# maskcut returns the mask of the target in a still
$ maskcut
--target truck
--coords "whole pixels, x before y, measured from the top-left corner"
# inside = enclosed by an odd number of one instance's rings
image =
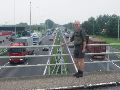
[[[34,48],[30,47],[26,48],[21,48],[23,47],[19,48],[9,48],[8,51],[8,56],[23,56],[30,55],[34,54]],[[17,38],[16,37],[15,42],[11,43],[10,46],[29,46],[33,45],[32,38],[30,37],[19,37],[21,38]],[[22,58],[10,58],[9,61],[11,64],[16,63],[23,63],[29,58],[24,58],[26,57]]]
[[[1,31],[0,34],[0,43],[4,42],[5,40],[9,38],[12,34],[12,32],[10,31]]]
[[[41,40],[39,36],[35,33],[33,33],[31,37],[32,37],[33,41],[33,45],[37,45],[41,44]]]
[[[86,48],[87,52],[92,53],[99,53],[106,52],[106,46],[101,45],[103,46],[90,46],[86,45],[88,46]],[[86,36],[87,42],[87,44],[106,44],[107,43],[103,40],[102,40],[99,38],[94,37]],[[90,56],[94,59],[104,59],[105,58],[105,54],[94,54]]]
[[[33,38],[33,45],[37,45],[40,44],[40,37],[36,36],[31,37]]]

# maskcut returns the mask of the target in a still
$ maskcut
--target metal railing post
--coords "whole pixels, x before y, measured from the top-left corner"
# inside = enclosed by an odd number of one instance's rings
[[[62,48],[60,46],[60,50],[61,54],[60,52],[61,61],[60,59],[61,63],[63,63],[62,54]],[[63,74],[63,65],[61,65],[61,74]]]
[[[50,60],[49,63],[48,70],[49,76],[50,74]]]
[[[107,71],[110,71],[110,65],[109,64],[111,63],[107,62]],[[110,52],[110,46],[108,44],[107,48],[107,52]],[[108,53],[107,57],[108,61],[110,61],[110,57]]]

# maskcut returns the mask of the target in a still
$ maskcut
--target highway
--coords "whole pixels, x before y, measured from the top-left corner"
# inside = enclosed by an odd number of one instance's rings
[[[0,78],[7,77],[17,77],[26,76],[41,75],[45,74],[45,72],[46,72],[47,75],[49,73],[47,72],[46,71],[48,71],[46,66],[41,66],[43,67],[27,67],[17,68],[1,69],[0,67]],[[107,69],[107,64],[105,63],[94,63],[90,64],[85,64],[85,72],[103,71],[106,71]],[[35,58],[31,58],[24,63],[23,65],[32,65],[43,64],[47,64],[48,60],[48,57],[37,57]],[[46,55],[50,54],[51,50],[51,49],[48,51],[42,51],[42,48],[35,48],[35,55]],[[53,41],[49,41],[49,39],[51,35],[47,35],[43,38],[41,46],[42,45],[52,45],[53,43]],[[118,70],[120,67],[120,63],[109,63],[109,69],[112,70]],[[74,65],[66,65],[67,67],[67,73],[70,74],[74,73],[75,72],[75,68]],[[0,65],[3,66],[15,66],[10,64],[9,65],[8,59],[0,59]],[[86,55],[85,58],[85,62],[90,62],[97,61],[99,60],[95,60],[94,58],[94,60],[89,56]],[[73,54],[74,48],[68,48],[68,49],[65,47],[62,48],[66,50],[65,51],[68,55],[68,50],[70,50],[71,54]],[[70,56],[65,56],[67,57],[66,59],[68,60],[65,60],[67,64],[68,63],[73,63],[72,58],[71,60]],[[110,60],[116,59],[120,59],[114,56],[110,56]],[[103,61],[104,61],[104,60],[100,60]],[[65,40],[67,40],[66,38]],[[108,59],[104,59],[106,60]]]
[[[28,67],[18,68],[0,69],[0,77],[11,77],[26,76],[39,75],[43,75],[45,69],[45,65],[44,67]],[[27,60],[28,61],[23,64],[24,65],[31,65],[42,64],[46,64],[48,59],[48,57],[42,57],[36,58],[38,57],[34,58],[31,58]],[[42,51],[42,47],[40,48],[35,48],[35,54],[40,55],[45,55],[49,54],[49,51]],[[45,36],[42,41],[42,44],[40,45],[52,45],[53,43],[53,41],[49,41],[49,37],[51,36]],[[11,66],[11,64],[9,64],[8,59],[4,59],[0,60],[0,65],[3,66]]]

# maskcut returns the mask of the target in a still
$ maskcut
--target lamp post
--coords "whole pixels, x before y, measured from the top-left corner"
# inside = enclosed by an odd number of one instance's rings
[[[31,0],[30,2],[30,32],[31,30]]]
[[[118,18],[118,41],[119,39],[119,16]]]
[[[15,0],[14,1],[14,25],[15,37],[16,35],[16,26],[15,15]]]
[[[93,37],[94,35],[94,19],[93,21]]]
[[[38,30],[39,30],[39,7],[36,7],[37,8],[37,13],[38,15],[37,16],[38,19],[36,20],[37,22],[36,23],[38,22],[38,25],[36,25]],[[38,20],[38,21],[37,20]]]

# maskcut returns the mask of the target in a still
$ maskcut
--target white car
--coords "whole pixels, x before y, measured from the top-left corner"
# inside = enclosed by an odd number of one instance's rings
[[[64,34],[66,38],[69,38],[69,34],[65,32]]]

